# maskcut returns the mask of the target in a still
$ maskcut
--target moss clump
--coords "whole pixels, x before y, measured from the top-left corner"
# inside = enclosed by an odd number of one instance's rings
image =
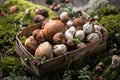
[[[4,57],[1,61],[1,66],[3,71],[3,75],[6,76],[11,74],[20,75],[25,75],[27,71],[27,70],[21,63],[17,58],[11,57]]]
[[[118,14],[119,12],[117,11],[119,11],[115,6],[111,5],[108,5],[103,7],[99,9],[97,9],[94,13],[94,14],[99,16],[100,17],[106,16],[112,14]]]
[[[108,47],[115,47],[120,48],[120,14],[116,14],[118,15],[113,15],[105,16],[100,19],[100,23],[105,26],[105,27],[108,31],[109,35],[109,43],[107,44],[111,45]]]
[[[56,16],[56,14],[49,9],[42,6],[37,5],[30,2],[26,0],[7,0],[5,3],[0,6],[0,13],[2,10],[6,12],[6,16],[2,17],[1,15],[0,17],[1,21],[0,22],[0,45],[3,47],[0,47],[0,55],[6,55],[10,56],[13,55],[11,56],[15,55],[15,47],[14,45],[15,37],[18,31],[20,31],[21,27],[21,23],[20,22],[21,20],[27,22],[29,26],[30,25],[34,24],[33,18],[35,14],[34,11],[35,8],[37,7],[41,7],[46,9],[47,11],[48,9],[48,18],[52,18]],[[9,13],[9,7],[11,6],[15,5],[16,5],[19,10],[18,13],[10,14]],[[25,13],[26,9],[30,9],[31,10],[31,14],[28,16],[25,15]]]

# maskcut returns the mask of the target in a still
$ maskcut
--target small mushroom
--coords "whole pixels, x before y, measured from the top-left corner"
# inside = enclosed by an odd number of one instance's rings
[[[85,38],[85,34],[83,30],[78,30],[75,34],[75,38],[76,36],[79,40],[83,40]]]
[[[73,27],[74,25],[76,29],[81,30],[82,30],[83,25],[85,24],[85,20],[81,18],[75,18],[73,21]]]
[[[68,51],[71,51],[77,49],[77,44],[73,41],[71,39],[67,39],[66,44]]]
[[[59,45],[54,45],[53,48],[54,50],[53,51],[57,57],[58,56],[63,55],[66,51],[67,53],[67,49],[66,45],[62,44],[57,44]]]
[[[36,38],[38,41],[39,42],[44,42],[46,39],[44,35],[43,30],[40,30],[36,37]]]
[[[18,12],[18,9],[16,5],[12,6],[9,8],[9,13],[12,14]]]
[[[31,11],[30,9],[26,9],[25,13],[27,16],[30,15]]]
[[[111,65],[112,63],[112,68],[115,68],[119,66],[120,64],[120,57],[117,55],[113,55],[112,57],[112,61]]]
[[[94,25],[94,29],[97,30],[101,31],[102,29],[102,27],[98,25]]]
[[[54,5],[53,10],[58,11],[60,9],[61,5],[62,4],[59,4],[55,6]]]
[[[60,20],[64,23],[65,23],[70,19],[69,14],[68,12],[62,12],[60,15]]]
[[[41,15],[35,15],[34,20],[35,23],[37,23],[45,20],[45,17]]]
[[[49,16],[48,15],[48,11],[46,9],[42,8],[36,8],[35,11],[36,16],[37,15],[41,15],[45,17]]]
[[[99,62],[98,65],[99,66],[103,67],[104,65],[104,63],[103,62]]]
[[[29,36],[25,41],[25,43],[24,44],[26,49],[32,54],[34,54],[35,51],[38,46],[38,43],[33,36]]]
[[[56,5],[57,7],[57,5],[54,1],[51,6],[50,4],[50,9],[52,9],[53,10]]]
[[[6,15],[5,11],[1,11],[0,15],[2,16],[6,16]]]
[[[70,21],[67,21],[66,25],[68,28],[72,26],[73,22],[74,21],[68,20]]]
[[[40,42],[40,43],[45,41],[46,39],[44,36],[43,30],[41,29],[37,29],[33,31],[32,36],[34,36],[35,39],[39,42]]]
[[[65,44],[65,35],[61,32],[56,33],[53,37],[53,42],[56,44]]]
[[[39,45],[36,50],[35,53],[35,57],[40,57],[41,58],[46,57],[46,59],[50,59],[53,58],[53,54],[52,45],[47,41],[45,42],[44,42],[40,44]]]
[[[101,32],[102,31],[96,30],[95,29],[95,33],[97,33],[98,34],[101,39],[103,36]]]
[[[75,33],[75,28],[76,27],[72,26],[67,30],[66,30],[65,34],[65,38],[68,39],[73,39],[73,37]]]
[[[88,35],[87,34],[86,40],[89,42],[94,42],[100,39],[99,35],[96,33],[92,33]]]
[[[92,23],[87,23],[83,25],[83,31],[86,33],[84,34],[89,34],[93,32],[94,32],[94,24]]]
[[[42,29],[36,29],[32,32],[32,36],[36,39],[36,37],[41,30]]]
[[[101,66],[98,66],[98,64],[95,68],[96,71],[101,71],[102,70]]]

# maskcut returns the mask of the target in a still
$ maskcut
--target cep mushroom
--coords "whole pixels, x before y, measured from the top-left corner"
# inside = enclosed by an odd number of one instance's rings
[[[48,41],[53,42],[52,39],[53,41],[53,37],[56,33],[60,32],[64,33],[66,29],[64,24],[59,20],[52,20],[50,21],[45,24],[43,32],[44,32],[45,36]]]
[[[58,56],[63,55],[66,51],[67,53],[67,49],[66,45],[62,44],[57,44],[59,45],[54,45],[53,48],[54,50],[53,51],[57,57]]]
[[[89,42],[94,42],[100,39],[100,36],[96,33],[92,33],[88,35],[87,34],[86,40]]]
[[[101,31],[102,29],[102,27],[98,25],[94,25],[94,29],[97,30]]]
[[[53,54],[52,45],[48,42],[47,41],[42,43],[37,47],[37,48],[35,52],[35,57],[40,57],[41,58],[46,57],[46,59],[50,59],[53,58]]]
[[[37,29],[33,31],[32,36],[34,36],[35,39],[39,42],[40,42],[40,43],[45,41],[46,39],[43,32],[43,29]]]
[[[75,18],[73,21],[73,27],[74,25],[77,30],[82,30],[83,25],[85,24],[85,20],[81,18]]]
[[[41,15],[35,15],[34,20],[35,23],[37,23],[45,20],[45,17]]]
[[[53,37],[53,42],[56,44],[64,44],[65,42],[65,35],[61,32],[56,33]]]
[[[86,33],[84,34],[89,34],[93,32],[94,32],[94,24],[92,23],[87,23],[83,25],[83,31]]]
[[[119,61],[120,63],[120,57],[117,55],[113,55],[112,58],[112,64],[111,62],[112,68],[115,68],[119,66],[120,65]]]
[[[45,17],[49,16],[48,15],[48,11],[46,9],[42,8],[36,8],[35,11],[36,16],[37,15],[41,15]]]
[[[77,32],[76,30],[75,37],[77,38],[81,41],[82,40],[85,38],[85,34],[83,30],[78,30]]]
[[[70,21],[67,21],[66,25],[68,28],[72,26],[73,22],[74,21],[68,20]]]
[[[60,20],[64,23],[65,23],[70,19],[69,14],[68,12],[62,12],[60,15]]]
[[[38,46],[38,42],[35,40],[33,36],[29,36],[25,41],[25,43],[24,44],[26,49],[32,54],[34,54],[35,51]]]
[[[70,28],[66,30],[65,34],[65,38],[68,39],[73,39],[73,37],[75,33],[75,28],[76,27],[72,26]]]
[[[9,13],[12,14],[18,12],[18,9],[16,5],[14,5],[9,8]]]

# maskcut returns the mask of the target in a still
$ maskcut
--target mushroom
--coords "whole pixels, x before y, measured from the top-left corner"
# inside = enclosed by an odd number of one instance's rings
[[[47,22],[44,27],[44,30],[43,31],[47,40],[53,42],[52,39],[53,41],[53,37],[56,33],[60,32],[64,33],[66,29],[64,24],[59,20],[52,20],[48,22]]]
[[[56,33],[53,37],[53,42],[56,44],[64,44],[65,42],[65,35],[61,32]]]
[[[9,8],[9,13],[13,14],[14,13],[18,12],[18,9],[16,5],[12,6]]]
[[[65,38],[68,39],[73,39],[73,37],[75,33],[75,28],[76,27],[72,26],[70,28],[66,30],[65,34]]]
[[[62,44],[57,44],[59,45],[54,45],[53,48],[54,50],[53,51],[57,57],[58,56],[63,55],[66,51],[67,53],[67,49],[66,45]]]
[[[5,11],[1,11],[0,15],[2,16],[6,16],[6,15]]]
[[[50,59],[53,58],[53,54],[52,45],[47,41],[42,43],[37,47],[37,48],[35,52],[35,57],[40,57],[41,58],[46,57],[46,59]]]
[[[27,16],[30,15],[31,11],[30,9],[26,9],[25,13]]]
[[[94,25],[94,29],[97,30],[101,31],[102,29],[102,27],[98,25]]]
[[[45,17],[49,16],[48,15],[48,11],[46,9],[42,8],[36,8],[35,11],[36,16],[37,15],[41,15]]]
[[[32,54],[34,54],[35,51],[38,46],[38,42],[35,40],[33,36],[29,36],[25,41],[25,43],[24,44],[26,49]]]
[[[33,31],[32,36],[34,36],[35,39],[39,42],[40,42],[40,43],[45,41],[46,39],[44,36],[43,29],[37,29]]]
[[[111,65],[112,63],[112,68],[115,68],[119,66],[120,64],[120,57],[117,55],[113,55],[112,57],[112,61]]]
[[[81,18],[75,18],[73,21],[73,27],[74,25],[77,30],[82,30],[83,25],[85,24],[85,20]]]
[[[96,33],[92,33],[88,35],[87,34],[86,40],[89,42],[94,42],[100,39],[99,35]]]
[[[92,23],[87,23],[83,25],[83,31],[86,33],[84,34],[89,34],[93,32],[94,32],[94,24]]]
[[[68,12],[62,12],[60,15],[60,20],[64,23],[65,23],[70,19],[69,14]]]
[[[77,44],[73,41],[71,39],[67,39],[66,44],[68,51],[71,51],[77,49]]]
[[[50,4],[50,9],[54,10],[54,7],[58,5],[54,2],[53,2],[51,6]]]
[[[45,17],[41,15],[35,15],[34,20],[35,23],[37,23],[45,20]]]
[[[59,4],[55,6],[54,5],[53,10],[57,11],[61,8],[61,4]]]
[[[75,33],[75,37],[79,39],[79,40],[83,40],[85,38],[85,34],[83,30],[79,30]]]
[[[67,21],[66,25],[68,28],[72,26],[73,22],[74,21],[68,20],[70,21]]]
[[[98,34],[101,39],[103,36],[101,32],[102,31],[96,30],[95,29],[95,33],[97,33]]]

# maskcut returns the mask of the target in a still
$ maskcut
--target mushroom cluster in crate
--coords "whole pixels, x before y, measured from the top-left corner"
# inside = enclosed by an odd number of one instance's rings
[[[88,19],[78,17],[78,16],[73,18],[73,16],[67,12],[62,12],[59,17],[59,19],[47,19],[41,22],[43,24],[38,28],[40,29],[35,29],[29,37],[25,40],[24,45],[27,50],[33,55],[36,57],[40,57],[41,58],[46,57],[46,59],[50,59],[55,57],[60,56],[66,53],[76,49],[86,47],[88,43],[93,43],[99,40],[102,40],[103,34],[103,27],[100,25],[95,23],[95,19],[94,18],[90,18]],[[39,11],[35,13],[39,13]]]

